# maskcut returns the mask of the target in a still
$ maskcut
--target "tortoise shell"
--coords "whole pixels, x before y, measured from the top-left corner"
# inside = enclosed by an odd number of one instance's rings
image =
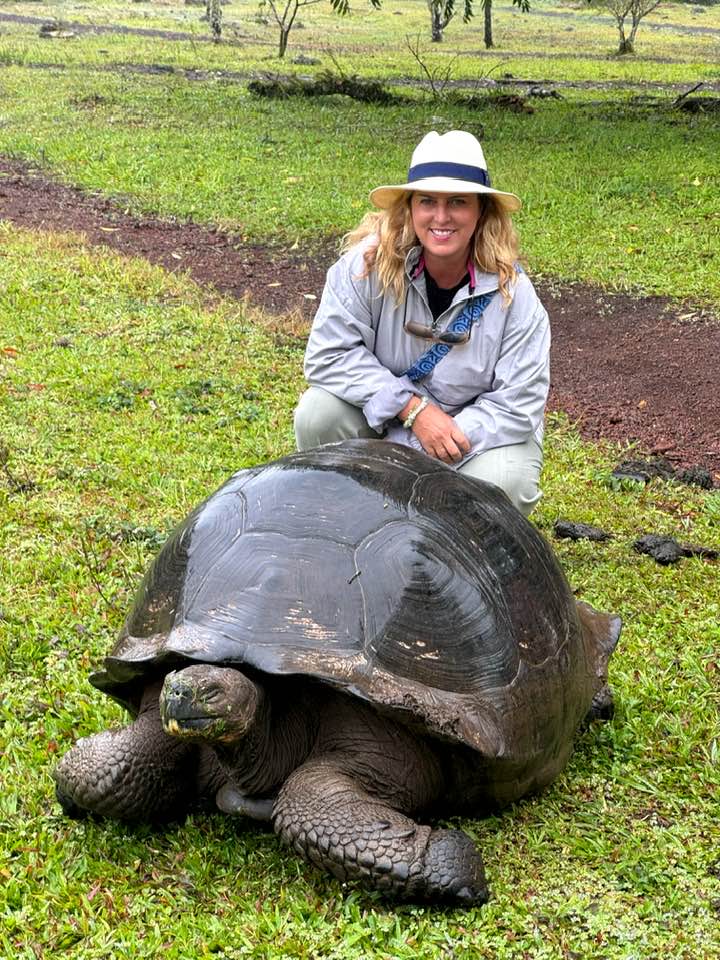
[[[591,610],[580,611],[550,547],[534,527],[516,511],[500,488],[466,477],[414,450],[380,440],[355,440],[294,454],[267,465],[240,471],[201,504],[171,536],[149,570],[115,647],[91,682],[134,710],[149,679],[188,661],[243,666],[267,675],[312,677],[399,714],[439,738],[464,744],[488,758],[503,759],[514,769],[544,767],[550,778],[565,762],[577,724],[587,712],[614,641],[611,620]]]

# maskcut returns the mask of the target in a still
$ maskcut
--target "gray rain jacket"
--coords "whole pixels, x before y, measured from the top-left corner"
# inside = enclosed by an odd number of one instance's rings
[[[465,460],[488,449],[535,439],[542,444],[544,409],[548,393],[550,334],[548,316],[527,276],[521,272],[512,291],[512,301],[507,308],[498,292],[473,327],[469,342],[455,345],[428,376],[414,384],[404,373],[433,343],[407,333],[403,325],[405,315],[430,326],[433,318],[426,297],[424,272],[416,275],[422,248],[413,248],[406,259],[407,303],[397,303],[391,293],[381,293],[375,271],[362,278],[365,267],[362,253],[369,241],[365,241],[345,253],[328,271],[326,284],[307,344],[304,369],[307,381],[362,409],[369,426],[389,439],[422,449],[411,430],[404,430],[396,417],[413,394],[424,395],[452,416],[472,445]],[[444,330],[471,299],[467,284],[457,292],[450,307],[437,320],[437,330]],[[498,288],[498,275],[477,272],[474,294],[478,296]]]

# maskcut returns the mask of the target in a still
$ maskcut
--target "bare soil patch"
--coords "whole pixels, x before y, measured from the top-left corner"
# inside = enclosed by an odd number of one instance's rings
[[[636,443],[640,454],[661,454],[678,466],[704,465],[720,483],[720,425],[717,366],[720,349],[720,321],[667,298],[618,295],[587,284],[539,280],[536,285],[551,315],[553,336],[550,410],[563,410],[577,422],[584,438]],[[187,272],[197,282],[236,298],[249,297],[253,303],[276,315],[296,310],[309,320],[321,294],[326,269],[336,256],[337,242],[329,239],[320,249],[295,252],[278,247],[247,244],[227,233],[196,224],[131,215],[117,202],[62,185],[14,161],[0,159],[0,217],[26,228],[82,232],[91,244],[103,244],[123,254],[143,257],[170,270]]]
[[[114,34],[131,35],[168,40],[203,42],[209,42],[213,39],[209,34],[205,35],[187,32],[158,29],[154,28],[132,27],[116,24],[99,24],[63,21],[62,25],[63,29],[78,34]],[[0,21],[42,26],[52,22],[53,17],[40,17],[2,12],[0,16]]]

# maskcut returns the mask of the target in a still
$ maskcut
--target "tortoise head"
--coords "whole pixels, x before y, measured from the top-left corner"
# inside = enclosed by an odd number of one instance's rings
[[[160,695],[160,712],[165,732],[176,737],[213,743],[233,744],[243,738],[255,721],[263,692],[239,670],[205,664],[198,664],[167,674]]]

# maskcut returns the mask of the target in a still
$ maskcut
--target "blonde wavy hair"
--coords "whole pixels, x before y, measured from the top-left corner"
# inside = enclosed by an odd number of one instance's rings
[[[403,192],[389,208],[368,212],[358,226],[343,237],[342,248],[343,253],[371,235],[377,238],[377,243],[370,243],[364,253],[365,269],[360,277],[367,277],[371,272],[376,271],[382,293],[390,291],[399,303],[403,301],[406,292],[405,261],[409,250],[419,242],[413,227],[411,209],[412,192]],[[472,256],[479,271],[498,274],[499,288],[506,306],[511,302],[510,287],[518,275],[517,264],[519,258],[518,239],[509,214],[491,195],[479,195],[480,214],[472,243]]]

